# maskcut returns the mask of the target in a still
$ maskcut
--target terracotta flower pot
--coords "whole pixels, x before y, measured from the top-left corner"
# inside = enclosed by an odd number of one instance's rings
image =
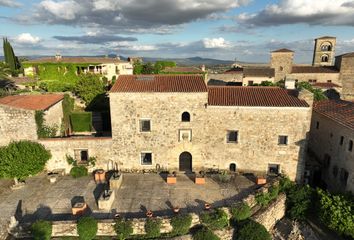
[[[149,209],[146,213],[146,215],[148,218],[152,218],[153,216],[153,212],[150,210]]]
[[[210,210],[211,209],[211,205],[209,203],[205,203],[204,206],[206,210]]]
[[[179,214],[180,208],[178,207],[174,207],[173,210],[173,212],[177,214],[178,212]]]

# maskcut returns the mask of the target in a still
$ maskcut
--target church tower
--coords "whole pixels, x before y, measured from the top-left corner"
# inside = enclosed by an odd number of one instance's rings
[[[285,80],[287,74],[290,74],[292,70],[293,60],[294,56],[294,52],[291,50],[283,48],[284,49],[279,49],[271,52],[271,60],[270,64],[272,69],[274,69],[275,77],[275,81],[277,82],[281,80]]]
[[[327,36],[315,39],[314,53],[313,56],[313,66],[333,66],[334,64],[335,53],[336,39],[335,37],[334,37]]]

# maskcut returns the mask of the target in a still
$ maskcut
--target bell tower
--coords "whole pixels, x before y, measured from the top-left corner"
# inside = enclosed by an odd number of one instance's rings
[[[313,61],[312,65],[315,66],[333,66],[334,64],[335,53],[336,39],[335,37],[325,36],[326,37],[322,37],[315,39],[315,44],[314,48]]]

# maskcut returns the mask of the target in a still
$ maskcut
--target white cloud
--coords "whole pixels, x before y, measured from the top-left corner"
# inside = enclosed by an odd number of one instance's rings
[[[264,26],[288,24],[305,23],[312,25],[345,25],[354,26],[354,2],[346,0],[281,0],[276,4],[269,4],[262,10],[256,13],[243,13],[237,16],[237,20],[240,22],[255,26]]]
[[[226,48],[230,47],[230,43],[223,38],[221,37],[217,38],[207,38],[203,39],[203,43],[205,48]]]
[[[0,0],[0,6],[11,7],[20,7],[21,5],[21,4],[14,0]]]
[[[37,44],[42,40],[39,37],[33,36],[29,33],[23,33],[19,35],[15,38],[15,41],[20,44]]]
[[[76,2],[71,0],[61,1],[55,2],[57,1],[49,0],[45,0],[40,3],[40,8],[41,6],[42,10],[47,11],[47,13],[54,15],[57,19],[71,20],[75,19],[76,15],[80,10],[82,6],[83,5],[80,5]],[[85,5],[85,2],[81,3]],[[51,21],[50,18],[49,21]]]

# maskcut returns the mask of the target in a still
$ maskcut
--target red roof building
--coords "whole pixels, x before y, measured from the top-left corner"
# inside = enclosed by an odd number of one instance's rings
[[[5,105],[11,107],[19,108],[29,110],[45,110],[49,109],[49,108],[62,100],[63,100],[64,96],[63,94],[46,94],[44,95],[22,95],[8,96],[1,98],[0,99],[0,105]]]

